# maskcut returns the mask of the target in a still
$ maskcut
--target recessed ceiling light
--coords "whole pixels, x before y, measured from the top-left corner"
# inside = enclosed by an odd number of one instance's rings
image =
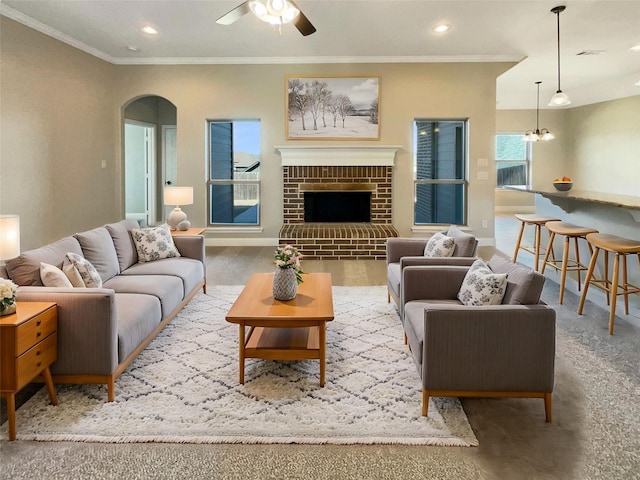
[[[631,51],[636,52],[640,52],[640,44],[633,46],[630,48]]]
[[[432,28],[432,30],[436,33],[442,33],[446,32],[451,28],[450,25],[444,24],[440,24]]]
[[[128,50],[132,52],[138,52],[140,49],[138,47],[131,45],[126,47],[127,49]]]
[[[149,25],[146,25],[140,29],[145,33],[152,35],[154,35],[158,34],[158,31],[153,27]]]
[[[635,86],[640,87],[640,80],[638,80],[635,84]]]

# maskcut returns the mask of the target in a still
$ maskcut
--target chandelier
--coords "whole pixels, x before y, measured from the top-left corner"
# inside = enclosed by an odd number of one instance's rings
[[[265,22],[277,26],[291,22],[300,14],[300,10],[286,0],[251,0],[249,3],[249,8],[256,17]]]
[[[536,126],[535,130],[530,130],[525,133],[523,140],[529,142],[546,141],[550,140],[554,138],[553,134],[546,128],[540,129],[539,126],[539,96],[541,80],[536,82],[537,88],[537,95],[536,118]]]
[[[548,105],[553,107],[560,106],[564,106],[568,105],[572,102],[567,95],[562,92],[560,85],[560,21],[559,19],[561,11],[562,12],[567,8],[564,6],[557,6],[551,9],[552,13],[556,14],[557,18],[557,74],[558,86],[557,91],[552,97]]]

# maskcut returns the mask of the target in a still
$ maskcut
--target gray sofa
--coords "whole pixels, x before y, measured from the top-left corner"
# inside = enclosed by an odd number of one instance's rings
[[[58,240],[40,248],[24,252],[19,257],[6,261],[6,274],[19,286],[17,301],[50,301],[58,303],[58,358],[51,368],[54,383],[90,384],[107,384],[109,402],[115,398],[115,380],[151,341],[202,288],[206,294],[204,237],[200,235],[172,237],[181,256],[140,263],[130,230],[140,228],[136,221],[123,220]],[[44,287],[40,277],[40,262],[62,268],[67,252],[79,254],[93,265],[102,279],[102,288]]]
[[[554,380],[555,343],[555,311],[539,301],[545,278],[532,269],[495,255],[487,264],[494,273],[507,273],[507,284],[501,305],[467,306],[458,301],[457,296],[469,267],[461,266],[408,266],[403,271],[403,287],[402,296],[404,304],[403,325],[412,355],[423,384],[423,401],[422,414],[427,416],[429,396],[524,397],[544,398],[547,423],[552,419],[551,405]]]
[[[393,299],[402,317],[402,303],[400,298],[402,271],[405,266],[414,265],[457,265],[468,266],[472,264],[475,259],[478,244],[478,240],[473,235],[463,232],[453,224],[444,234],[455,239],[455,246],[451,257],[424,257],[424,251],[429,238],[408,238],[400,237],[387,239],[386,246],[388,301]]]

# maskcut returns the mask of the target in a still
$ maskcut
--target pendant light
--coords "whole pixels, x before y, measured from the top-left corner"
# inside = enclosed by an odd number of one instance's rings
[[[554,137],[552,133],[550,133],[548,129],[544,128],[540,131],[539,124],[539,105],[540,87],[541,81],[534,82],[537,86],[537,95],[536,118],[536,126],[535,130],[530,130],[525,133],[523,140],[528,142],[547,141],[553,139]]]
[[[552,13],[556,14],[557,18],[557,64],[558,86],[557,92],[553,96],[547,106],[557,107],[555,106],[564,106],[568,105],[572,102],[567,95],[562,92],[560,85],[560,23],[559,16],[560,18],[560,13],[567,8],[564,6],[557,6],[551,9]]]

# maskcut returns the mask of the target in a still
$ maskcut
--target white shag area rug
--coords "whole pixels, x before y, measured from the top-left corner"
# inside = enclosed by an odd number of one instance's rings
[[[50,441],[202,443],[397,444],[453,446],[477,446],[478,441],[457,398],[430,398],[429,417],[421,417],[421,381],[403,339],[402,328],[395,308],[387,302],[386,287],[333,287],[335,320],[327,324],[326,385],[319,387],[319,364],[317,360],[289,362],[246,359],[245,386],[238,383],[238,326],[225,321],[225,316],[241,290],[242,286],[211,286],[207,295],[199,293],[138,357],[116,382],[115,402],[107,403],[106,387],[95,385],[57,385],[58,406],[49,405],[46,389],[42,389],[17,411],[17,439]],[[8,425],[1,426],[2,435],[6,439]]]

